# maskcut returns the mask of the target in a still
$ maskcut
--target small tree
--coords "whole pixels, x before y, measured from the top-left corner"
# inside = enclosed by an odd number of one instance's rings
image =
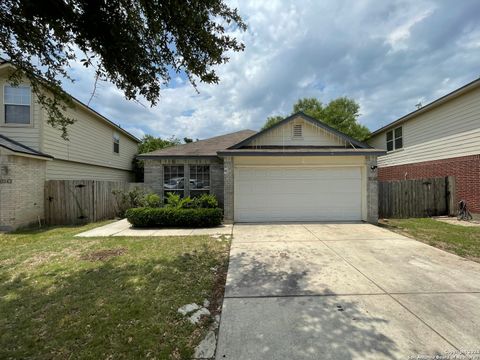
[[[358,140],[363,141],[368,137],[370,133],[369,129],[358,122],[360,105],[352,99],[345,97],[341,97],[331,101],[325,106],[322,105],[321,101],[315,98],[303,98],[298,100],[293,106],[292,114],[302,112],[313,118],[323,122],[332,127]],[[283,119],[283,116],[268,117],[266,122],[261,130],[267,129]]]
[[[160,137],[155,137],[151,135],[145,135],[141,140],[141,142],[138,146],[138,153],[141,154],[151,152],[157,150],[166,148],[172,146],[178,145],[182,142],[177,138],[173,137],[173,136],[167,139],[163,139]],[[133,169],[135,176],[137,182],[144,182],[144,161],[135,158],[133,161]]]

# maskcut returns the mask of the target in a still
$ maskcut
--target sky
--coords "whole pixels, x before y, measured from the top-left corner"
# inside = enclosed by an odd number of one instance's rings
[[[413,0],[350,0],[306,0],[278,1],[228,0],[228,4],[237,8],[248,26],[248,31],[235,33],[245,45],[245,51],[229,54],[231,60],[217,68],[220,84],[198,84],[198,94],[186,79],[178,75],[162,90],[158,105],[152,108],[146,101],[139,103],[126,100],[121,91],[107,81],[99,83],[90,106],[138,137],[148,134],[156,136],[202,139],[244,129],[259,130],[269,115],[289,115],[296,100],[305,97],[316,97],[324,103],[341,96],[353,97],[360,105],[360,122],[373,131],[414,110],[417,103],[425,104],[463,85],[480,77],[480,0]],[[74,63],[70,73],[76,82],[63,84],[66,90],[83,102],[88,102],[94,87],[94,75],[78,63]]]

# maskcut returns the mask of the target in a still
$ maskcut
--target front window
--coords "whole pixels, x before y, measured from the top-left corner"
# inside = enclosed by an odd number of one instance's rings
[[[4,108],[5,120],[4,118],[6,124],[13,124],[28,125],[31,123],[30,116],[31,96],[31,92],[30,87],[26,86],[10,86],[6,85],[4,88]]]
[[[113,149],[114,153],[119,153],[120,137],[118,133],[114,133],[113,136]]]
[[[386,139],[387,151],[391,151],[396,150],[403,148],[403,131],[402,127],[398,127],[393,130],[388,131],[386,134]]]
[[[164,192],[164,196],[166,196],[169,192],[178,194],[183,197],[184,193],[184,165],[170,165],[168,166],[164,166],[164,186],[163,184]]]
[[[190,192],[190,196],[193,197],[206,193],[208,194],[210,190],[210,167],[207,165],[190,165],[190,179],[189,184]]]

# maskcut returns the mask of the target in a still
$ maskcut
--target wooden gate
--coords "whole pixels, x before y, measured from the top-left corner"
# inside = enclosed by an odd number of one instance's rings
[[[384,218],[395,218],[426,217],[453,214],[455,206],[454,194],[455,180],[453,177],[443,177],[441,178],[435,178],[416,180],[410,180],[379,182],[379,217]]]
[[[120,190],[124,191],[136,186],[143,187],[143,184],[139,184],[123,182],[84,180],[50,180],[45,182],[45,222],[50,225],[71,225],[84,224],[90,222],[114,218],[116,214],[116,203],[112,190]]]

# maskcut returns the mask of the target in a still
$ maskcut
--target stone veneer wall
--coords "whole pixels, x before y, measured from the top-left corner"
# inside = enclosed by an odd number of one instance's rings
[[[46,160],[37,159],[13,155],[7,155],[0,150],[0,231],[8,231],[32,224],[44,219],[44,188],[46,169]]]
[[[153,159],[145,160],[144,167],[144,185],[150,188],[163,199],[163,165],[185,165],[184,173],[186,177],[189,175],[189,165],[210,165],[210,193],[216,196],[221,207],[224,207],[224,170],[222,160],[217,158],[179,159],[169,158],[171,159]],[[185,194],[189,196],[189,189],[185,189]]]

